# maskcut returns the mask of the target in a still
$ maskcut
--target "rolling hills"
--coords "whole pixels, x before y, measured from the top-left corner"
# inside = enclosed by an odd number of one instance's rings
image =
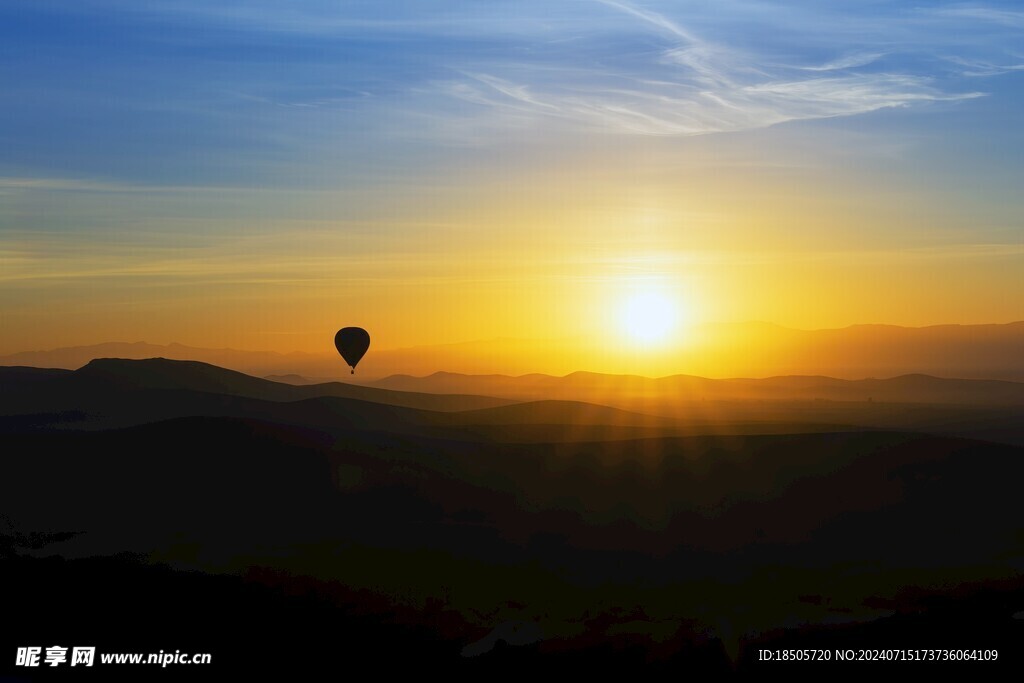
[[[550,666],[576,672],[627,671],[639,663],[669,671],[759,670],[754,652],[784,643],[884,647],[1000,647],[1004,665],[1012,665],[1021,633],[1024,549],[1018,490],[1024,471],[1022,446],[953,434],[987,428],[989,436],[1021,422],[1012,386],[988,405],[961,404],[990,384],[914,377],[880,381],[870,388],[880,396],[938,397],[937,403],[773,398],[685,401],[627,400],[660,411],[642,412],[588,401],[564,400],[540,377],[542,399],[523,400],[466,393],[444,395],[333,383],[298,386],[276,383],[193,361],[104,359],[74,371],[0,367],[0,567],[23,588],[7,608],[34,638],[55,627],[37,606],[57,610],[86,584],[106,593],[106,606],[125,626],[98,626],[72,615],[61,619],[63,639],[102,637],[102,643],[125,650],[139,631],[237,662],[254,643],[318,643],[326,649],[301,662],[267,656],[266,672],[310,671],[337,646],[354,662],[369,664],[390,652],[385,642],[417,656],[391,666],[439,666],[474,674]],[[854,391],[847,382],[817,378],[778,378],[753,383],[780,391]],[[574,391],[635,380],[581,376],[567,379]],[[456,391],[491,385],[458,380]]]

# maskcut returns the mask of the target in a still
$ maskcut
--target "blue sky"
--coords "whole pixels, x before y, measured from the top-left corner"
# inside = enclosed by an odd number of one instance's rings
[[[1014,4],[872,2],[718,2],[710,3],[586,1],[544,2],[46,2],[13,0],[0,9],[4,81],[3,172],[7,177],[85,179],[161,184],[283,185],[337,182],[356,174],[401,172],[457,154],[459,144],[476,146],[547,135],[684,136],[757,129],[785,122],[856,116],[889,108],[928,110],[934,121],[914,119],[912,123],[971,137],[970,129],[957,129],[956,107],[982,97],[999,97],[1007,135],[1020,102],[1024,11]],[[297,163],[305,173],[285,172]]]
[[[1013,2],[686,2],[595,0],[534,1],[262,2],[5,0],[0,9],[0,253],[7,268],[0,304],[18,322],[28,304],[75,303],[71,288],[87,283],[99,303],[115,267],[102,255],[129,250],[137,284],[181,282],[195,271],[169,264],[166,250],[222,258],[223,242],[276,237],[296,253],[291,275],[324,250],[323,233],[334,233],[346,255],[376,256],[428,280],[438,273],[425,266],[449,240],[477,246],[480,260],[499,247],[515,254],[527,247],[499,235],[527,204],[567,219],[599,206],[610,216],[621,216],[646,200],[709,217],[705,234],[726,223],[731,182],[743,213],[794,197],[789,211],[863,212],[862,231],[809,227],[797,221],[759,232],[757,250],[793,250],[799,243],[829,249],[1000,249],[1020,260],[1024,142],[1019,122],[1024,96],[1024,8]],[[717,245],[694,229],[684,240],[667,229],[647,235],[649,252],[751,246],[749,229],[719,227]],[[243,269],[247,281],[263,281],[270,264],[251,252]],[[620,249],[612,228],[591,233],[588,249]],[[536,238],[548,249],[572,248],[580,239],[557,241],[547,225]],[[481,206],[505,216],[489,229]],[[1016,285],[1004,263],[998,289]],[[829,207],[812,207],[818,195],[831,197]],[[963,308],[950,311],[953,319],[971,318]],[[736,307],[735,315],[754,316],[753,308]],[[999,308],[1008,319],[1021,307]]]

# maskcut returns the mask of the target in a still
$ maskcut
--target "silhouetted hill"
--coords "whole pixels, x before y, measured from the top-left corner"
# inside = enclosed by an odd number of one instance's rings
[[[0,430],[12,431],[54,428],[107,429],[195,415],[259,419],[269,415],[285,423],[334,431],[343,429],[374,430],[475,439],[478,434],[460,429],[465,426],[493,424],[510,425],[527,423],[546,424],[661,427],[647,435],[674,433],[672,420],[589,404],[551,401],[537,404],[508,405],[508,400],[469,396],[416,394],[334,383],[301,387],[276,383],[205,364],[190,361],[97,359],[77,371],[0,368],[0,379],[9,390],[0,401]],[[450,410],[466,406],[495,406],[448,413],[408,406],[437,406]],[[351,399],[346,393],[373,400]]]
[[[544,399],[521,402],[467,395],[441,396],[335,383],[311,386],[281,384],[193,361],[99,359],[76,371],[0,367],[0,568],[17,595],[5,604],[6,616],[46,644],[79,637],[91,626],[108,652],[182,647],[237,658],[256,642],[294,649],[347,637],[370,654],[378,637],[443,669],[474,672],[563,666],[567,670],[656,667],[670,674],[755,667],[750,650],[776,643],[830,642],[871,644],[878,633],[891,645],[1009,647],[1019,633],[1012,616],[1021,610],[1019,482],[1024,476],[1024,449],[950,433],[1017,439],[1023,423],[1019,406],[764,398],[828,391],[848,397],[866,384],[820,377],[719,381],[684,376],[655,380],[576,373],[568,377],[482,378],[492,384],[528,387]],[[884,396],[968,396],[980,386],[1013,394],[1012,384],[901,377],[866,385]],[[92,622],[111,617],[101,628],[73,616],[73,592],[87,586],[111,592]],[[1004,620],[981,628],[946,628],[961,638],[955,644],[928,641],[946,613]],[[590,397],[623,394],[639,410],[558,399],[558,385]],[[744,391],[745,400],[697,400],[680,389]],[[290,609],[294,619],[313,619],[327,634],[277,618]],[[266,615],[260,629],[246,626],[253,613]],[[469,410],[425,410],[425,406],[469,405]],[[287,668],[287,662],[271,656],[265,666]],[[26,589],[41,589],[39,601],[21,595]],[[182,637],[154,643],[155,633]]]
[[[80,406],[98,392],[144,390],[172,390],[197,392],[281,402],[320,397],[350,398],[393,405],[445,411],[490,407],[509,404],[511,400],[481,396],[451,395],[437,396],[412,392],[402,392],[337,382],[299,386],[274,382],[203,363],[155,358],[143,360],[109,359],[95,359],[76,371],[46,370],[0,367],[0,383],[18,386],[18,392],[7,392],[0,397],[0,410],[7,413],[52,409],[63,400],[76,400]]]
[[[633,426],[647,429],[617,432],[620,438],[681,433],[674,421],[585,403],[555,401],[450,412],[409,408],[408,404],[438,406],[449,408],[510,403],[506,400],[483,397],[417,394],[338,384],[297,387],[270,382],[201,363],[156,359],[133,361],[100,358],[77,371],[0,368],[0,378],[10,390],[0,402],[0,408],[8,417],[0,417],[0,432],[62,428],[98,430],[197,415],[259,419],[268,416],[292,425],[322,429],[332,433],[342,430],[375,430],[472,440],[489,439],[485,432],[463,428],[478,425],[561,425],[560,429],[522,435],[531,439],[596,438],[588,427],[602,426],[601,436],[611,436],[607,428]],[[350,393],[375,399],[370,401],[344,397],[337,393]]]
[[[333,355],[325,353],[320,355],[297,352],[283,353],[268,351],[251,351],[232,349],[213,349],[189,346],[176,343],[164,345],[141,342],[107,342],[99,344],[20,352],[0,357],[0,365],[16,365],[70,369],[78,369],[96,358],[116,358],[138,360],[160,357],[175,360],[193,360],[230,368],[256,375],[263,375],[298,371],[308,375],[338,376],[344,369]],[[327,361],[334,361],[332,372],[309,373],[307,368],[319,368],[332,367]]]
[[[264,379],[275,382],[301,386],[309,385],[322,384],[333,381],[329,379],[314,379],[295,374],[285,374],[283,375],[267,375]]]
[[[107,429],[195,415],[260,419],[269,415],[292,424],[333,431],[344,429],[381,430],[475,441],[594,441],[708,433],[758,434],[818,432],[839,429],[905,429],[1024,443],[1024,411],[1019,406],[864,401],[785,400],[790,392],[800,396],[825,392],[850,398],[853,391],[878,390],[875,381],[851,382],[826,378],[775,378],[767,380],[712,380],[688,377],[655,379],[576,373],[563,379],[538,374],[520,378],[443,375],[423,379],[464,382],[479,387],[498,385],[513,394],[515,388],[547,397],[541,401],[454,394],[426,394],[335,383],[301,386],[282,384],[192,361],[98,359],[75,371],[0,367],[0,432],[55,429]],[[963,398],[991,386],[1011,396],[1020,387],[1013,383],[943,380],[923,376],[880,380],[879,397],[936,395],[939,399]],[[754,398],[723,400],[697,400],[696,396],[715,395],[719,390]],[[558,396],[582,396],[590,400],[558,400]],[[1001,396],[994,390],[989,402]]]
[[[444,372],[422,377],[397,375],[373,382],[373,386],[399,390],[437,393],[468,392],[522,399],[558,398],[565,400],[586,400],[618,405],[624,402],[642,398],[679,401],[795,401],[800,400],[869,401],[1005,406],[1024,406],[1024,383],[992,380],[971,380],[942,378],[923,375],[907,375],[886,379],[845,380],[820,376],[790,376],[759,379],[712,379],[680,375],[659,378],[579,372],[560,377],[533,374],[517,377],[494,375],[466,375]]]
[[[294,400],[302,395],[293,385],[284,385],[200,362],[155,358],[135,361],[111,358],[93,359],[74,374],[93,384],[104,384],[122,389],[166,389],[198,391],[276,400]]]
[[[677,425],[674,419],[650,415],[646,415],[605,406],[576,401],[547,400],[521,403],[502,407],[460,411],[444,418],[462,424],[495,424],[510,425],[533,424],[552,424],[669,427]]]

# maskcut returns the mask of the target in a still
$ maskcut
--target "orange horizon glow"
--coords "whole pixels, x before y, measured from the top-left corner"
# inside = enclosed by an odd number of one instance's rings
[[[715,135],[687,141],[687,162],[644,179],[632,177],[596,148],[539,168],[492,170],[435,192],[428,202],[411,194],[386,206],[370,195],[371,214],[346,220],[357,194],[352,190],[256,193],[229,189],[212,191],[219,201],[232,200],[241,216],[219,216],[207,193],[185,189],[132,195],[139,216],[193,201],[207,216],[184,223],[163,217],[144,233],[55,234],[45,231],[16,233],[0,250],[0,291],[4,326],[0,354],[120,340],[205,347],[319,353],[338,328],[353,324],[371,330],[374,351],[492,339],[575,339],[574,348],[528,354],[536,371],[583,369],[656,375],[699,370],[714,377],[728,373],[730,352],[706,348],[688,330],[711,323],[760,320],[795,329],[832,329],[857,324],[932,325],[1006,322],[1024,319],[1024,245],[957,241],[952,238],[978,217],[978,206],[952,194],[942,198],[910,181],[884,179],[900,192],[877,193],[878,183],[847,172],[797,168],[783,177],[756,166],[713,175]],[[646,286],[655,289],[678,320],[645,350],[623,335],[622,301]],[[68,210],[85,209],[107,192],[79,192],[67,198]],[[51,190],[23,190],[26,199],[51,196]],[[618,157],[640,153],[616,148]]]
[[[930,20],[881,7],[871,33],[890,46],[915,35],[915,53],[867,49],[845,29],[830,6],[762,12],[767,34],[735,7],[711,14],[687,5],[604,2],[573,9],[541,3],[504,16],[488,3],[455,3],[444,23],[411,6],[378,17],[369,5],[244,12],[183,11],[164,4],[130,16],[103,7],[79,10],[111,33],[84,30],[70,41],[35,14],[11,11],[14,69],[4,127],[10,140],[0,177],[0,354],[118,341],[325,354],[337,328],[356,325],[371,331],[374,352],[501,339],[533,340],[523,348],[460,359],[441,354],[408,366],[432,372],[458,360],[465,367],[513,366],[519,371],[697,372],[717,376],[748,370],[772,372],[756,362],[767,339],[761,331],[721,341],[707,326],[759,320],[803,331],[879,323],[912,327],[1024,321],[1024,262],[1019,70],[1006,65],[1019,36],[989,13],[936,11]],[[61,65],[80,64],[104,88],[86,88]],[[288,38],[324,49],[282,50]],[[55,59],[34,59],[42,38]],[[133,42],[107,39],[130,30]]]

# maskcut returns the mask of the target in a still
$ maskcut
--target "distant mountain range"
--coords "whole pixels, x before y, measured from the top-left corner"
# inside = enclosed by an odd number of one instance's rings
[[[400,391],[334,382],[301,386],[275,382],[200,362],[156,358],[147,360],[95,359],[76,371],[23,367],[0,367],[0,382],[16,391],[6,391],[0,399],[0,413],[15,414],[75,407],[89,409],[101,397],[115,394],[129,396],[134,392],[188,392],[208,396],[227,396],[275,402],[293,402],[316,398],[351,399],[397,407],[439,411],[465,410],[508,405],[512,400],[480,396],[436,395]]]
[[[326,340],[324,353],[252,351],[190,347],[179,344],[111,343],[16,353],[0,357],[0,365],[77,369],[95,358],[162,358],[200,361],[259,376],[271,376],[296,385],[336,378],[363,383],[396,374],[427,375],[438,371],[515,376],[536,372],[561,375],[594,367],[612,368],[637,362],[653,369],[648,375],[664,374],[656,368],[676,368],[679,373],[708,377],[769,377],[783,375],[821,375],[848,379],[923,374],[940,377],[1024,381],[1024,322],[988,325],[948,325],[914,328],[880,325],[860,325],[839,329],[804,331],[763,323],[701,325],[691,330],[687,341],[672,351],[651,352],[649,362],[645,355],[611,345],[595,355],[579,355],[589,341],[577,339],[550,341],[522,339],[500,339],[452,344],[381,350],[372,345],[354,378]]]
[[[678,404],[693,401],[862,401],[971,405],[1005,405],[1024,406],[1024,383],[994,380],[976,380],[941,378],[925,375],[907,375],[886,379],[847,380],[820,376],[787,376],[758,379],[712,379],[682,375],[654,379],[642,377],[579,372],[560,377],[539,374],[511,377],[496,375],[465,375],[441,372],[426,377],[394,376],[373,382],[373,386],[395,390],[434,393],[469,393],[527,400],[545,398],[567,400],[585,400],[614,405],[625,401],[671,401]]]
[[[1024,443],[1024,383],[983,380],[947,379],[916,375],[880,380],[845,380],[823,377],[779,377],[756,380],[717,380],[679,375],[658,379],[579,372],[562,378],[537,374],[518,377],[476,376],[441,373],[422,378],[395,376],[367,386],[336,382],[300,385],[275,382],[196,361],[97,359],[77,370],[0,366],[0,432],[37,431],[41,429],[109,429],[197,415],[252,419],[270,415],[287,424],[331,433],[356,428],[427,437],[474,441],[495,434],[508,441],[579,441],[729,433],[803,433],[842,429],[899,429],[984,438],[1012,443]]]

